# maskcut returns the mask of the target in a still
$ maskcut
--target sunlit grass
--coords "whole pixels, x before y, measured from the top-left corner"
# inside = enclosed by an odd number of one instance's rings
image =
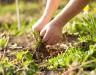
[[[25,13],[32,14],[33,16],[34,12],[36,15],[36,11],[37,12],[41,9],[42,5],[38,5],[37,3],[27,3],[21,2],[19,3],[20,11],[21,13]],[[16,7],[15,2],[14,4],[4,5],[0,5],[0,15],[3,15],[7,13],[12,13],[12,14],[16,13]]]

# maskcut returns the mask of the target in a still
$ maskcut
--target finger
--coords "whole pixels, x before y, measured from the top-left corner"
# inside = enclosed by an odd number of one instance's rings
[[[44,29],[40,32],[40,36],[44,36],[46,32],[46,30]]]
[[[43,38],[42,41],[43,42],[48,42],[48,40],[50,39],[50,35],[47,30],[46,33],[45,33]]]
[[[32,30],[35,31],[36,31],[40,32],[42,28],[40,25],[36,24],[32,26]]]
[[[38,27],[37,29],[36,26],[32,26],[32,30],[33,32],[38,31],[39,31]]]
[[[48,44],[53,45],[58,43],[59,41],[60,43],[61,37],[62,36],[53,36],[55,37],[51,36],[50,41],[49,39]]]
[[[55,40],[54,38],[51,38],[48,42],[49,45],[53,45],[59,42],[58,41],[58,40],[55,36]]]

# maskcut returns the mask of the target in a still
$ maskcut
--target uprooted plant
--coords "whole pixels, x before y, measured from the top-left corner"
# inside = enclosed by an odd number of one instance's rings
[[[35,51],[33,55],[33,59],[34,58],[37,60],[41,61],[48,56],[49,53],[47,52],[46,48],[46,44],[42,42],[42,38],[39,33],[40,32],[33,32],[34,37],[36,42]]]

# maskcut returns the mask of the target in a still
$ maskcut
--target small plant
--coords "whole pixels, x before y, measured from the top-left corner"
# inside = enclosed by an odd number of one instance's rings
[[[17,73],[21,73],[19,72],[24,73],[27,75],[33,75],[38,69],[37,64],[35,64],[34,59],[33,61],[32,54],[28,51],[21,51],[23,52],[19,52],[17,55],[17,60],[20,62],[21,66],[21,70],[17,70],[16,74]]]
[[[3,75],[13,75],[14,73],[14,69],[15,69],[14,65],[10,62],[9,63],[9,58],[5,57],[1,60],[3,61],[0,61],[0,74]]]
[[[39,33],[40,32],[33,32],[34,37],[36,42],[35,51],[33,55],[33,59],[34,58],[39,61],[41,61],[48,56],[49,53],[47,52],[45,43],[42,42],[42,38]]]
[[[0,50],[2,50],[4,48],[8,45],[9,38],[3,37],[1,37],[0,40]]]

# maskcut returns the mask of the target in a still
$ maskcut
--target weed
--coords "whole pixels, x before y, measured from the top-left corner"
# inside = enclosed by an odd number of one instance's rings
[[[2,50],[2,49],[7,47],[9,40],[9,38],[3,37],[1,37],[0,40],[0,50]]]
[[[47,52],[45,43],[42,42],[42,38],[39,33],[40,32],[33,32],[36,42],[35,53],[34,51],[33,58],[37,59],[39,62],[41,61],[48,56],[49,53]]]

